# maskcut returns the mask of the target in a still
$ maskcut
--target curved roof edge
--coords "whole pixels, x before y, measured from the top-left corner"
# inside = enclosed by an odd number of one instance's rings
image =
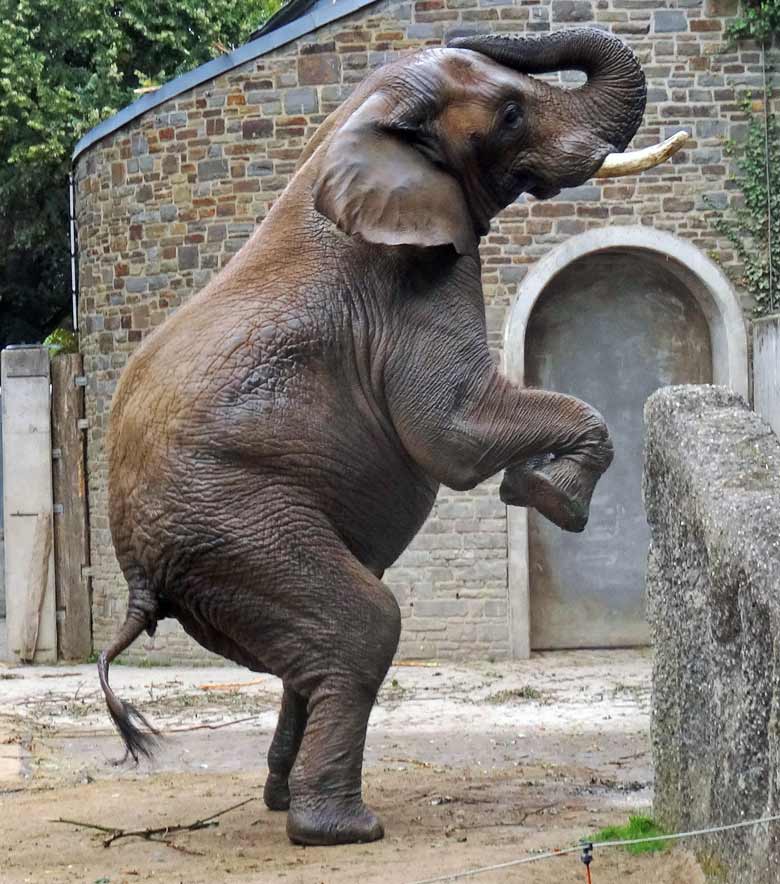
[[[144,113],[201,84],[297,39],[322,27],[374,3],[377,0],[317,0],[313,8],[299,18],[201,66],[183,74],[142,97],[99,124],[84,135],[77,143],[71,158],[74,163],[83,152],[102,139],[118,130]]]

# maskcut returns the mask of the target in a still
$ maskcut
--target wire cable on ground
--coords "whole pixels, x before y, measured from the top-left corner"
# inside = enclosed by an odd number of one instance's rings
[[[780,821],[780,814],[752,820],[684,832],[630,839],[595,842],[584,841],[575,846],[533,855],[519,859],[493,865],[486,866],[412,882],[410,884],[435,884],[479,875],[484,873],[555,858],[582,851],[585,842],[593,848],[608,848],[663,841],[679,840],[743,828],[753,827],[758,825]]]

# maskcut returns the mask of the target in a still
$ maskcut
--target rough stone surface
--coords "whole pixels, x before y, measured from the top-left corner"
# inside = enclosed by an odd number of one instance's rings
[[[88,385],[86,391],[95,645],[104,646],[124,613],[126,590],[113,555],[107,522],[106,471],[103,444],[112,393],[126,360],[138,343],[230,260],[288,182],[302,147],[322,121],[370,71],[403,52],[441,43],[454,33],[493,32],[541,33],[574,21],[612,31],[628,41],[646,68],[650,97],[643,125],[632,146],[643,147],[685,126],[694,136],[671,163],[625,181],[592,181],[544,204],[524,197],[503,211],[482,246],[489,341],[499,359],[506,314],[530,265],[573,234],[596,228],[646,224],[686,238],[705,253],[717,253],[724,268],[738,263],[730,244],[717,236],[702,195],[716,193],[721,202],[735,199],[721,137],[743,133],[746,119],[739,96],[762,81],[761,57],[755,46],[727,49],[722,36],[731,6],[724,0],[709,4],[714,14],[707,19],[700,2],[657,0],[544,0],[527,3],[495,0],[379,0],[375,4],[218,77],[151,110],[90,148],[77,162],[81,339]],[[400,601],[405,621],[400,652],[405,657],[503,657],[509,654],[506,508],[498,501],[496,481],[464,494],[443,491],[435,511],[419,538],[386,579]],[[186,662],[206,655],[178,630],[160,630],[155,638],[137,642],[131,656]],[[655,13],[669,12],[682,30],[659,34]]]
[[[655,812],[668,827],[680,830],[730,823],[780,812],[780,730],[780,593],[780,442],[758,415],[748,409],[743,400],[724,387],[666,387],[649,398],[645,411],[647,430],[644,493],[652,537],[647,580],[648,610],[655,649],[652,740],[656,775]],[[775,884],[780,881],[780,830],[765,826],[712,836],[699,842],[700,853],[710,856],[709,866],[731,884]]]

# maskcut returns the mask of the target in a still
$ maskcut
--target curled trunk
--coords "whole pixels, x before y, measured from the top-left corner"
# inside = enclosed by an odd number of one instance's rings
[[[632,50],[618,38],[606,32],[590,28],[575,28],[538,36],[477,35],[457,38],[449,43],[450,47],[476,51],[511,69],[528,74],[538,74],[564,70],[581,70],[587,75],[587,83],[567,93],[572,113],[579,122],[584,122],[598,139],[615,151],[623,151],[640,125],[646,102],[645,78],[638,61]]]

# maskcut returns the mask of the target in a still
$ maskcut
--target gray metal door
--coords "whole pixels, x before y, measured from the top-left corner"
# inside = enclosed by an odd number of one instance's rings
[[[708,324],[693,296],[658,260],[635,253],[607,252],[581,258],[556,277],[542,294],[531,317],[526,334],[525,384],[577,395],[597,408],[606,418],[615,446],[615,459],[594,493],[589,524],[581,536],[564,533],[531,510],[529,521],[529,552],[531,607],[531,646],[536,649],[646,645],[649,638],[644,613],[644,584],[648,534],[641,496],[643,406],[648,396],[658,387],[671,384],[712,382],[712,362]]]

